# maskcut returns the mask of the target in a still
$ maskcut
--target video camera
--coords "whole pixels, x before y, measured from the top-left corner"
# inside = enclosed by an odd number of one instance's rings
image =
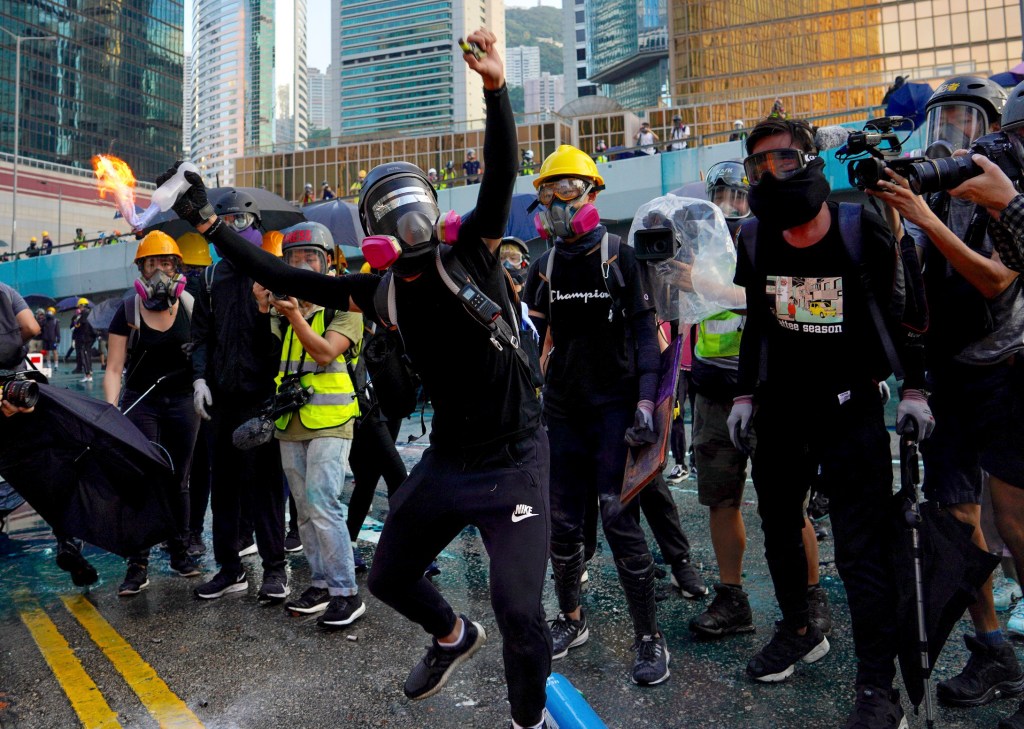
[[[912,190],[919,195],[950,189],[983,172],[969,155],[959,157],[902,157],[902,142],[897,133],[897,128],[909,124],[910,120],[903,117],[884,117],[868,121],[862,131],[851,133],[844,148],[837,153],[837,160],[850,162],[848,172],[850,184],[862,190],[877,189],[879,181],[888,180],[884,170],[888,168],[907,179]],[[986,157],[995,163],[1019,187],[1024,180],[1024,146],[1019,138],[996,132],[977,139],[971,146],[971,151]],[[852,161],[851,157],[865,153],[870,156]]]
[[[28,408],[34,407],[39,399],[39,387],[37,382],[27,376],[25,372],[15,372],[7,370],[0,370],[0,390],[1,394],[0,398],[17,407]]]
[[[677,249],[672,228],[662,224],[661,226],[646,228],[640,228],[635,231],[634,238],[635,256],[638,261],[664,261],[674,258]]]
[[[283,377],[276,394],[265,403],[258,415],[244,422],[233,432],[232,443],[241,450],[248,450],[267,443],[272,439],[276,420],[286,414],[297,410],[310,402],[313,392],[311,387],[304,387],[300,381],[301,373],[291,373]]]

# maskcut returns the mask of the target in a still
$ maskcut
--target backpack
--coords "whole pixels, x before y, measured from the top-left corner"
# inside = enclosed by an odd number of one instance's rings
[[[13,369],[19,366],[27,353],[27,347],[22,337],[21,328],[14,313],[13,298],[6,287],[0,287],[0,369]]]
[[[131,360],[131,355],[140,335],[141,317],[141,297],[137,294],[123,301],[125,317],[130,330],[127,341],[126,362]],[[194,301],[194,297],[189,293],[183,291],[179,299],[188,319],[191,324]]]
[[[839,232],[848,260],[860,278],[869,315],[882,347],[888,364],[897,380],[904,380],[905,373],[885,320],[897,322],[908,338],[918,337],[928,329],[928,311],[922,274],[914,242],[911,236],[905,234],[894,248],[892,292],[887,310],[883,312],[875,296],[871,275],[863,256],[862,235],[862,205],[844,202],[839,204]],[[743,223],[742,234],[744,247],[750,262],[754,266],[758,223],[755,217]],[[761,380],[765,375],[765,347],[761,351]]]

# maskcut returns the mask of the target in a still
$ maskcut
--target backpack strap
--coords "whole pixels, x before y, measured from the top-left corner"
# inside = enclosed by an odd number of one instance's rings
[[[395,295],[394,276],[392,271],[387,271],[382,277],[374,294],[374,306],[377,316],[387,329],[394,330],[398,329],[397,312],[395,301]]]
[[[850,261],[860,278],[869,313],[892,371],[898,380],[904,380],[904,372],[891,336],[887,327],[873,288],[869,270],[863,256],[862,224],[862,206],[852,203],[839,203],[839,220],[840,236]]]
[[[219,262],[218,261],[211,264],[204,269],[203,277],[205,285],[205,292],[211,313],[213,313],[212,288],[215,276],[215,269]]]

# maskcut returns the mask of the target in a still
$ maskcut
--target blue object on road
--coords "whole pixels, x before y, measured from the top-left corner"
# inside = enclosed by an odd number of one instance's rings
[[[547,680],[547,693],[546,708],[550,718],[549,729],[607,729],[606,725],[597,715],[574,685],[565,677],[558,673],[552,673]]]

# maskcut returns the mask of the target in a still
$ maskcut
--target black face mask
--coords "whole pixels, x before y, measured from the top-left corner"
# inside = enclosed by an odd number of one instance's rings
[[[752,186],[748,195],[749,206],[754,216],[762,223],[775,229],[786,230],[809,222],[817,215],[830,192],[830,186],[823,172],[825,162],[821,158],[810,161],[804,170],[785,180],[779,180],[769,173],[756,185]]]

